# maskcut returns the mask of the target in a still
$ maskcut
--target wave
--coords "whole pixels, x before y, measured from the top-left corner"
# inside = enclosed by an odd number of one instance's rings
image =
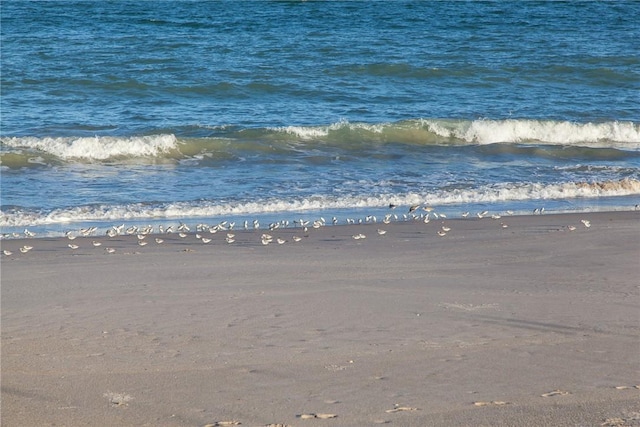
[[[0,140],[0,160],[3,166],[12,168],[71,161],[86,162],[133,161],[143,162],[156,161],[176,161],[195,158],[240,158],[252,153],[287,153],[321,148],[353,150],[386,144],[459,146],[495,144],[570,147],[581,147],[636,152],[640,151],[640,123],[612,121],[599,123],[578,123],[563,121],[509,119],[505,120],[465,120],[417,119],[390,123],[367,124],[342,121],[324,126],[293,126],[247,129],[230,126],[200,126],[184,128],[166,130],[156,135],[118,137],[114,136],[70,137],[5,137]]]
[[[103,205],[84,206],[60,209],[44,212],[13,208],[0,212],[0,227],[18,227],[91,222],[202,218],[275,214],[289,214],[318,211],[371,208],[384,208],[391,204],[402,206],[425,203],[436,206],[515,202],[543,200],[559,200],[640,195],[640,180],[628,179],[598,182],[576,182],[553,184],[498,184],[475,189],[458,189],[419,193],[364,195],[356,195],[340,197],[320,196],[293,200],[271,199],[232,203],[217,203],[213,201],[181,202],[162,204],[144,204],[140,203],[113,206]]]

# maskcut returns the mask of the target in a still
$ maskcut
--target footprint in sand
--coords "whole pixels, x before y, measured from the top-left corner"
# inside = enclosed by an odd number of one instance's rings
[[[119,393],[107,392],[102,396],[106,397],[113,406],[127,406],[129,401],[134,399],[130,395],[123,393]]]
[[[562,396],[570,394],[569,392],[560,390],[555,390],[543,394],[540,396],[545,397]]]

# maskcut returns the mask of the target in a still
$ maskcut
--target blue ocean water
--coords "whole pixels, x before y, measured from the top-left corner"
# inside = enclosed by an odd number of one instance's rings
[[[640,198],[640,2],[445,2],[213,1],[209,2],[65,1],[30,2],[9,0],[1,2],[0,226],[4,234],[31,228],[48,235],[91,224],[106,228],[117,222],[158,223],[335,216],[339,219],[388,211],[388,205],[429,204],[452,216],[471,210],[531,212],[535,207],[557,212],[634,208]]]

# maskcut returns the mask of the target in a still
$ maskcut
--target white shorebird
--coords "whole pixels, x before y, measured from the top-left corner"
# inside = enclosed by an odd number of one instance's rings
[[[95,247],[98,247],[102,245],[102,243],[98,241],[94,241],[96,240],[92,241],[92,245]]]
[[[113,248],[111,248],[107,247],[106,249],[105,247],[105,251],[110,254],[112,254],[116,252],[117,251]]]
[[[387,231],[382,229],[378,229],[377,232],[380,235],[384,235],[388,232]]]
[[[68,244],[68,247],[73,250],[78,249],[79,247],[78,245],[74,244],[70,244],[72,243]]]
[[[232,237],[227,236],[225,239],[228,244],[234,243],[235,241],[236,240]]]
[[[281,245],[287,242],[285,239],[278,238],[277,241],[277,243]]]
[[[20,250],[21,253],[26,253],[33,249],[33,247],[31,246],[25,245],[21,247]]]
[[[444,237],[446,234],[447,233],[441,230],[440,229],[437,233],[440,237]]]
[[[460,215],[464,218],[467,218],[469,216],[469,212],[467,210],[466,212],[464,212]]]
[[[145,246],[149,243],[147,242],[142,240],[138,240],[138,245],[141,246]]]
[[[36,236],[34,235],[36,234],[32,232],[25,228],[24,233],[25,236],[29,238]]]
[[[159,238],[155,238],[155,242],[158,244],[162,244],[164,241],[163,239]]]
[[[203,238],[205,237],[201,238],[201,241],[206,244],[210,242],[211,242],[212,239],[208,238]]]
[[[9,256],[10,256],[14,253],[8,250],[3,250],[4,255]]]
[[[448,232],[452,229],[451,228],[443,225],[441,228],[443,232]]]
[[[298,242],[302,240],[302,238],[298,236],[293,236],[292,239],[294,242]]]
[[[587,228],[591,227],[591,225],[590,221],[586,220],[581,220],[581,223]]]
[[[576,227],[572,225],[567,226],[568,230],[571,231],[575,231],[576,229]]]

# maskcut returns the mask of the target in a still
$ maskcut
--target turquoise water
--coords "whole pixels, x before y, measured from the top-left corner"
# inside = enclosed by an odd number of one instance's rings
[[[88,224],[193,222],[259,218],[344,217],[387,212],[388,205],[432,204],[453,216],[469,209],[528,212],[543,205],[549,211],[632,209],[640,200],[640,10],[638,2],[251,2],[3,1],[1,6],[1,177],[0,226],[5,233],[30,227],[51,235]]]

